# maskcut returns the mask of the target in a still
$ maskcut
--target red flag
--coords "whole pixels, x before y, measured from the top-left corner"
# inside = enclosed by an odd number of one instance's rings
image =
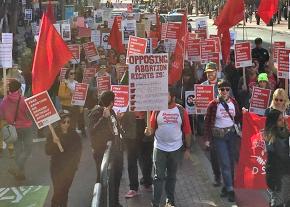
[[[160,20],[160,16],[157,12],[156,14],[156,26],[157,36],[158,40],[161,40],[161,34],[162,28]]]
[[[252,113],[247,112],[243,114],[243,134],[240,152],[240,156],[238,165],[236,169],[235,178],[235,188],[258,189],[267,189],[265,174],[265,165],[267,160],[265,143],[262,135],[262,131],[265,125],[265,118]]]
[[[182,22],[178,33],[178,37],[174,53],[173,54],[173,61],[171,67],[169,71],[169,84],[172,85],[173,85],[180,80],[182,73],[184,65],[185,51],[185,44],[187,41],[187,32],[188,34],[187,25],[187,16],[185,13],[182,18]]]
[[[109,36],[108,41],[111,46],[111,48],[117,50],[115,51],[119,53],[125,53],[126,51],[124,45],[122,43],[122,35],[119,29],[118,25],[118,21],[116,17],[115,16],[111,31]]]
[[[259,6],[258,10],[258,14],[263,21],[267,24],[268,24],[275,13],[277,12],[278,8],[278,0],[261,0]]]
[[[50,89],[56,77],[60,71],[61,67],[71,59],[72,55],[67,46],[53,25],[50,21],[46,13],[44,13],[41,23],[40,30],[39,39],[37,43],[34,59],[32,71],[32,90],[33,94],[37,94],[43,91]]]
[[[222,51],[223,57],[223,61],[225,61],[225,63],[229,60],[230,52],[230,40],[229,29],[244,19],[244,1],[242,0],[228,0],[224,6],[220,14],[216,19],[214,23],[217,27],[219,36],[220,36],[221,40]]]
[[[47,16],[52,24],[54,24],[56,21],[54,15],[53,8],[51,2],[51,0],[49,0],[48,6],[47,7],[47,11],[46,12]]]

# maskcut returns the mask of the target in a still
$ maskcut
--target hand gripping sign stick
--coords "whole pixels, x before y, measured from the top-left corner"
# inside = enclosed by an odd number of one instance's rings
[[[64,152],[64,150],[60,142],[60,140],[58,136],[56,134],[54,129],[52,125],[50,125],[52,124],[48,125],[50,130],[52,134],[54,144],[55,143],[56,143],[60,151],[60,152]]]

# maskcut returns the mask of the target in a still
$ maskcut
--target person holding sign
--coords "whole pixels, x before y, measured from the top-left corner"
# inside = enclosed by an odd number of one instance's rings
[[[67,206],[68,198],[68,194],[80,161],[82,148],[80,136],[78,134],[71,125],[71,114],[65,110],[60,113],[61,120],[57,124],[55,128],[56,138],[53,134],[49,134],[45,148],[47,155],[51,156],[50,163],[50,170],[53,186],[54,191],[53,196],[51,202],[51,207],[63,207]],[[62,152],[58,149],[57,141],[59,141],[64,151]]]
[[[267,108],[265,112],[265,116],[267,116],[271,110],[276,109],[282,112],[284,116],[286,113],[286,111],[289,106],[289,99],[287,94],[285,90],[281,88],[279,88],[274,91],[272,100],[269,108]]]
[[[229,95],[230,89],[230,84],[226,81],[222,81],[218,83],[218,98],[209,103],[205,119],[205,144],[208,148],[212,145],[216,149],[218,160],[221,170],[223,179],[224,187],[222,188],[221,197],[227,197],[230,202],[235,202],[235,195],[233,185],[233,178],[235,157],[239,151],[236,147],[237,145],[237,136],[240,132],[238,131],[237,126],[241,121],[241,114],[238,103]]]
[[[261,38],[257,38],[256,37],[255,42],[256,47],[252,49],[252,58],[258,60],[259,64],[259,73],[265,72],[264,67],[266,62],[269,61],[270,56],[268,51],[262,47],[262,44],[263,42]]]
[[[27,117],[30,117],[28,109],[24,101],[25,98],[21,95],[21,83],[14,79],[9,82],[8,88],[8,94],[1,103],[0,108],[0,115],[1,119],[5,120],[9,124],[14,125],[16,129],[18,138],[14,144],[16,167],[15,169],[9,169],[8,172],[13,175],[16,180],[21,181],[26,180],[25,173],[25,164],[32,151],[32,137],[33,139],[32,130],[32,121]]]

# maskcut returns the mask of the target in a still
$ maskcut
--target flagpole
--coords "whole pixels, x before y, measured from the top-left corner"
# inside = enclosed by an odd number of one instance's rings
[[[274,23],[272,23],[271,34],[271,44],[270,44],[272,48],[273,36],[273,27]]]

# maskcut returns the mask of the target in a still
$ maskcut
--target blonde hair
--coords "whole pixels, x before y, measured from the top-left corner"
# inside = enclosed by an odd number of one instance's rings
[[[275,104],[275,98],[280,97],[282,97],[285,102],[284,103],[283,108],[283,112],[288,108],[289,104],[289,100],[288,96],[286,92],[283,88],[279,88],[275,90],[273,94],[273,96],[270,107],[276,109]]]

